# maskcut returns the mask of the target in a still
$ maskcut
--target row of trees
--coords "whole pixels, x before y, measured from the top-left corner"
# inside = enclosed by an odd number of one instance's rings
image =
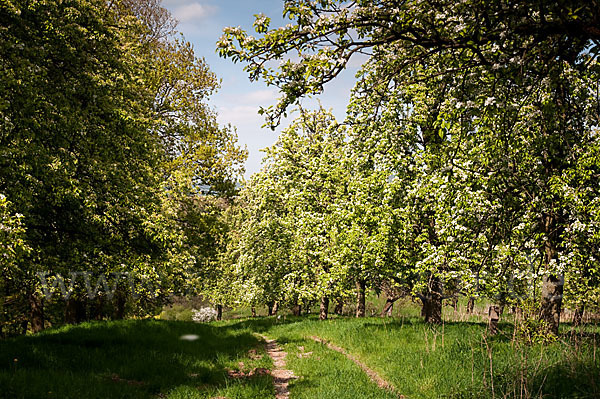
[[[305,95],[321,93],[324,84],[336,77],[355,53],[369,56],[360,70],[343,127],[325,112],[305,113],[269,151],[264,169],[244,189],[226,262],[247,302],[302,301],[346,296],[355,283],[360,291],[388,280],[407,287],[422,300],[427,321],[440,322],[442,299],[452,290],[469,296],[482,295],[504,301],[534,300],[544,329],[557,333],[564,299],[581,313],[583,307],[597,305],[600,298],[599,240],[600,236],[599,188],[600,50],[600,5],[595,1],[560,0],[555,2],[523,1],[383,1],[286,0],[284,14],[293,23],[271,30],[268,17],[258,16],[255,23],[256,38],[237,28],[226,28],[218,46],[221,55],[245,63],[251,79],[261,79],[280,88],[283,96],[277,105],[263,110],[274,126],[289,107]],[[275,69],[272,60],[281,60]]]
[[[175,29],[176,23],[158,0],[78,0],[50,1],[8,0],[0,4],[0,318],[2,335],[40,330],[48,323],[75,322],[90,318],[122,317],[128,312],[146,313],[172,294],[194,289],[219,248],[214,244],[224,228],[219,218],[241,173],[246,151],[238,147],[235,130],[217,125],[214,112],[205,101],[218,87],[218,80]]]
[[[368,288],[391,287],[420,297],[427,322],[440,323],[443,297],[459,292],[470,297],[484,296],[503,302],[534,301],[543,327],[556,334],[564,301],[580,312],[600,301],[599,102],[600,5],[595,1],[506,1],[286,0],[284,12],[292,24],[270,30],[268,17],[258,16],[254,25],[259,37],[252,37],[238,28],[226,28],[217,48],[221,55],[245,63],[251,79],[261,79],[282,89],[281,102],[262,111],[273,126],[304,95],[318,94],[358,54],[368,57],[357,77],[345,121],[338,123],[329,112],[303,112],[267,153],[264,169],[245,184],[234,207],[230,204],[246,153],[238,147],[233,129],[219,126],[206,102],[219,83],[188,42],[176,34],[174,21],[157,0],[68,0],[60,2],[13,0],[0,4],[0,274],[0,309],[3,335],[44,328],[46,320],[76,322],[88,318],[123,317],[126,312],[147,313],[174,293],[201,292],[220,304],[293,305],[321,301],[321,317],[326,318],[330,300],[341,301],[357,292],[357,315],[364,315],[364,293]],[[89,287],[103,282],[115,289],[96,293]]]

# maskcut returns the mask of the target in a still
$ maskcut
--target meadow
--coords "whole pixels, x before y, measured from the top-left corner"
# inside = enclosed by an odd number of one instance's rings
[[[274,398],[273,379],[267,370],[273,370],[273,363],[266,352],[262,336],[272,337],[287,354],[287,367],[297,376],[289,382],[290,398],[505,398],[595,398],[600,396],[600,361],[597,351],[598,327],[588,327],[575,333],[565,323],[561,336],[553,342],[537,343],[514,339],[513,323],[501,322],[499,335],[490,336],[480,314],[458,321],[447,320],[440,326],[428,326],[414,315],[415,308],[405,305],[392,318],[370,317],[360,319],[341,316],[322,322],[312,315],[296,317],[288,315],[234,319],[209,323],[152,319],[85,323],[48,330],[41,333],[0,341],[0,398]],[[389,383],[390,388],[379,388],[353,360],[331,348],[326,343],[336,345]]]

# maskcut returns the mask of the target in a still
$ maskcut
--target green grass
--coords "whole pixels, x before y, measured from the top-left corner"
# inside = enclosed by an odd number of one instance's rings
[[[244,379],[232,379],[227,377],[227,369],[240,369],[239,361],[244,363],[244,368],[249,370],[255,367],[271,368],[271,362],[256,338],[249,329],[228,329],[206,324],[146,320],[138,321],[131,320],[118,322],[90,323],[53,330],[32,336],[27,336],[0,342],[0,397],[9,398],[202,398],[224,396],[230,398],[267,398],[273,393],[271,376],[261,376]],[[263,359],[250,359],[247,352],[255,347]],[[187,334],[197,335],[198,339],[194,341],[184,341],[179,338]]]
[[[512,341],[512,324],[501,324],[501,335],[491,338],[486,335],[486,324],[478,322],[450,322],[431,328],[415,317],[353,319],[341,317],[322,322],[313,317],[250,318],[203,324],[178,321],[149,320],[91,323],[51,330],[35,335],[0,341],[0,398],[274,398],[272,377],[230,378],[227,369],[248,371],[258,367],[271,368],[272,364],[255,332],[275,338],[288,354],[287,365],[299,378],[290,382],[291,397],[327,399],[394,398],[401,394],[409,398],[495,398],[532,397],[555,398],[600,398],[600,354],[596,354],[595,327],[588,327],[585,337],[572,341],[569,335],[550,345],[519,345]],[[315,334],[347,350],[393,385],[395,393],[378,388],[358,366],[344,356],[309,338]],[[181,341],[180,336],[193,333],[199,337],[194,341]],[[251,348],[263,357],[249,356]]]
[[[269,319],[258,319],[241,322],[223,322],[232,327],[252,328],[279,340],[292,355],[291,368],[306,381],[292,385],[294,397],[307,397],[330,398],[391,397],[383,391],[374,388],[374,384],[363,378],[356,388],[348,389],[350,383],[354,384],[360,378],[355,374],[351,374],[348,362],[322,345],[315,343],[306,337],[317,335],[349,351],[393,385],[397,392],[411,398],[490,398],[497,397],[600,398],[600,353],[596,355],[595,342],[590,338],[579,341],[576,345],[566,336],[561,340],[549,345],[519,345],[512,342],[512,324],[501,324],[502,333],[492,338],[487,336],[485,323],[470,322],[448,322],[441,326],[431,327],[414,318],[368,318],[364,319],[336,318],[324,322],[311,318],[286,318],[285,322]],[[312,357],[299,359],[296,355],[299,346],[314,352]]]

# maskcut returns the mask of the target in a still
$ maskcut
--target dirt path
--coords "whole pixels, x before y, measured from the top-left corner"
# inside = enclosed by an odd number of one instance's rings
[[[379,387],[394,392],[394,387],[386,381],[373,370],[368,367],[357,358],[342,348],[335,345],[319,337],[315,336],[311,336],[310,338],[315,341],[323,344],[327,346],[328,348],[338,352],[346,356],[350,360],[360,367],[369,377],[372,381],[376,383]],[[405,397],[399,394],[398,398],[403,398]]]
[[[276,340],[270,339],[266,336],[260,335],[266,342],[266,351],[273,361],[274,367],[271,373],[273,379],[276,392],[275,399],[288,399],[289,395],[288,384],[291,379],[297,378],[291,370],[286,369],[286,365],[285,358],[287,353],[282,350],[277,343]]]

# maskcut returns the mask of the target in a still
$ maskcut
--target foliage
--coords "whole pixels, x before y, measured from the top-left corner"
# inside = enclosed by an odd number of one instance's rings
[[[459,2],[395,1],[326,1],[290,0],[285,3],[284,16],[294,23],[271,30],[269,19],[259,14],[255,21],[256,38],[237,28],[226,28],[217,48],[222,56],[245,63],[251,79],[261,79],[281,89],[282,97],[277,105],[265,110],[269,124],[276,125],[288,107],[304,95],[321,93],[323,85],[335,78],[355,54],[365,55],[347,114],[356,156],[373,171],[382,171],[379,181],[387,178],[396,194],[390,225],[399,233],[396,248],[377,241],[398,259],[389,266],[397,276],[414,281],[413,291],[441,295],[439,285],[462,285],[465,292],[480,291],[503,302],[507,297],[517,301],[524,296],[537,296],[542,285],[541,315],[557,333],[564,277],[570,302],[594,302],[597,294],[597,186],[598,111],[599,35],[595,27],[600,19],[597,1],[520,2],[509,6],[503,1],[482,2],[467,0]],[[578,200],[585,196],[585,206]]]
[[[112,299],[107,294],[95,299],[86,294],[86,288],[68,275],[73,272],[90,273],[116,287],[115,314],[121,318],[126,310],[145,314],[174,292],[184,290],[197,271],[206,267],[213,252],[206,250],[219,232],[216,214],[223,210],[216,196],[231,196],[247,152],[237,146],[233,128],[217,126],[215,114],[205,102],[219,85],[203,60],[196,57],[189,42],[175,36],[175,22],[157,0],[107,2],[92,0],[73,0],[58,2],[14,0],[0,4],[0,44],[1,50],[0,139],[0,191],[10,199],[12,211],[21,214],[22,239],[29,252],[17,260],[18,280],[7,281],[3,295],[15,295],[23,301],[40,302],[39,271],[62,276],[75,288],[71,301],[84,310],[89,305],[103,309],[96,317],[109,317],[102,302]],[[47,314],[52,322],[62,322],[62,306]],[[128,284],[121,280],[122,275],[135,276]],[[28,311],[14,308],[13,315]]]

